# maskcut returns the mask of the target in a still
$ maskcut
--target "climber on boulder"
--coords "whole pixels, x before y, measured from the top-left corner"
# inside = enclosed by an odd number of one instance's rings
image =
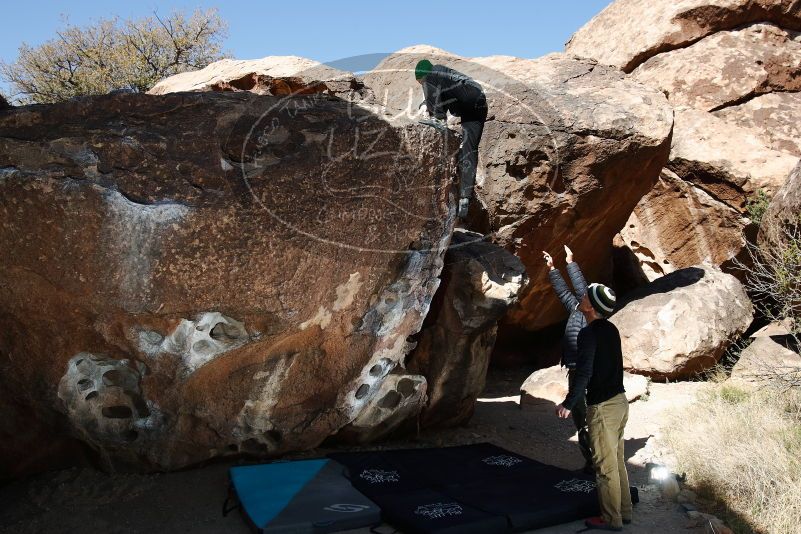
[[[468,76],[442,65],[434,65],[426,58],[417,63],[415,70],[415,79],[421,84],[425,98],[425,104],[428,114],[436,119],[444,121],[448,112],[461,118],[463,137],[459,155],[460,180],[459,191],[460,197],[458,215],[463,220],[466,216],[475,181],[478,159],[478,149],[488,111],[486,97],[480,85]]]

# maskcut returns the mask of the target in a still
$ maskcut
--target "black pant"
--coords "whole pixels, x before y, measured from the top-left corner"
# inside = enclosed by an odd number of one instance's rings
[[[578,443],[585,460],[588,464],[592,464],[592,453],[586,419],[587,411],[586,396],[582,395],[575,405],[571,413],[574,424],[578,432]],[[572,388],[575,378],[575,369],[568,369],[568,377],[569,387]]]
[[[472,197],[478,162],[478,150],[488,112],[486,97],[480,90],[464,87],[462,91],[458,112],[461,118],[463,140],[460,148],[459,159],[460,181],[459,189],[460,199],[468,199]]]

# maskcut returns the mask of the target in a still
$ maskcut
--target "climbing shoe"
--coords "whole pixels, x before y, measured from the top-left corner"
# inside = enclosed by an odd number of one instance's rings
[[[585,520],[586,530],[593,530],[616,531],[623,531],[622,527],[615,527],[606,522],[602,517],[593,517]]]

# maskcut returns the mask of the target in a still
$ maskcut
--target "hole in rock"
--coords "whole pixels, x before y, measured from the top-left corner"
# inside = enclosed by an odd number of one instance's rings
[[[97,398],[99,394],[98,393],[97,391],[92,391],[85,396],[85,400],[88,401],[92,399]]]
[[[138,432],[134,430],[129,430],[129,431],[125,433],[124,438],[125,441],[130,443],[131,442],[135,441],[138,437]]]
[[[196,352],[205,352],[211,350],[212,348],[211,344],[205,340],[201,340],[194,343],[191,349]]]
[[[365,397],[369,391],[370,387],[368,384],[362,384],[357,390],[355,394],[356,399],[361,399]]]
[[[253,438],[250,438],[242,442],[242,450],[249,452],[261,452],[267,450],[267,446],[264,444]]]
[[[389,391],[381,400],[379,403],[380,408],[391,409],[395,408],[399,405],[402,398],[400,394],[396,391]]]
[[[271,441],[277,444],[281,442],[282,438],[282,436],[280,432],[276,430],[271,430],[264,432],[264,436]]]
[[[232,452],[238,452],[239,448],[237,444],[229,444],[227,447],[228,450]]]
[[[107,386],[121,386],[123,381],[123,376],[121,372],[117,370],[110,370],[105,372],[102,376],[103,384]]]
[[[78,386],[81,391],[84,391],[92,387],[93,383],[93,381],[89,379],[85,378],[78,381]]]
[[[220,322],[211,329],[210,337],[216,341],[227,342],[234,341],[243,335],[236,326]]]
[[[397,391],[405,397],[411,396],[415,391],[415,387],[414,383],[411,379],[405,378],[398,381]]]
[[[380,364],[376,364],[370,368],[369,373],[371,376],[376,377],[380,376],[383,372],[384,367]]]
[[[117,419],[130,418],[133,414],[133,413],[130,407],[123,405],[117,405],[111,406],[103,407],[101,411],[102,415],[109,418]]]

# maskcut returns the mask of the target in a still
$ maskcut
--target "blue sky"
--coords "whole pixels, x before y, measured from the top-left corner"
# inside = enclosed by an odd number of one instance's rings
[[[611,0],[492,0],[481,2],[470,0],[432,0],[376,1],[352,0],[343,2],[321,1],[244,2],[229,0],[224,2],[144,1],[120,3],[92,0],[78,2],[33,0],[14,2],[13,13],[5,9],[7,16],[0,32],[0,60],[12,62],[22,41],[34,46],[53,37],[66,15],[74,25],[84,25],[103,17],[118,16],[122,18],[146,16],[154,10],[164,14],[176,9],[190,10],[216,6],[229,25],[229,36],[224,47],[235,57],[245,59],[274,55],[299,55],[326,62],[360,55],[386,53],[414,44],[429,44],[466,56],[505,54],[523,57],[537,57],[552,51],[560,51],[570,35],[609,4]]]

